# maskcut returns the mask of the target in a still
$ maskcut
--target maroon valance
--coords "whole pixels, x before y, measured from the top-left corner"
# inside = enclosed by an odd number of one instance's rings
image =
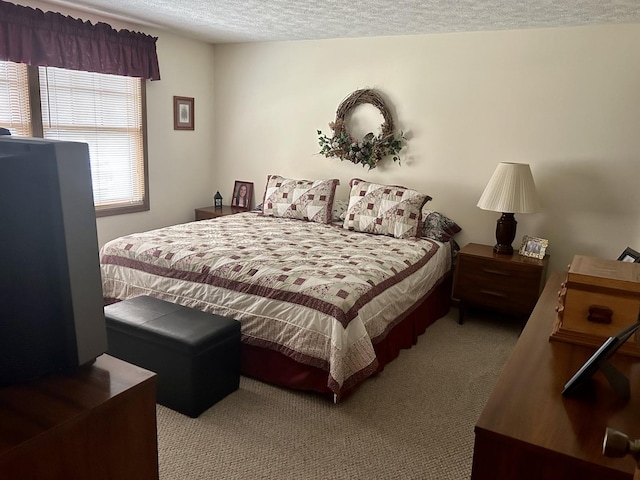
[[[67,69],[112,74],[158,80],[160,76],[156,48],[157,37],[127,30],[116,30],[106,23],[92,23],[54,12],[43,12],[42,10],[18,5],[0,0],[0,59],[33,65],[59,67]]]

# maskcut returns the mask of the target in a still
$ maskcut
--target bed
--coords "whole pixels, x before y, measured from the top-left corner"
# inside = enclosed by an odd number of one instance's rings
[[[286,387],[315,391],[339,401],[350,393],[366,378],[378,372],[404,348],[410,348],[430,324],[449,310],[452,243],[425,238],[402,238],[364,233],[335,224],[300,220],[265,214],[246,212],[129,235],[110,241],[101,248],[100,255],[105,301],[110,302],[146,295],[235,319],[242,323],[242,371],[245,375]]]

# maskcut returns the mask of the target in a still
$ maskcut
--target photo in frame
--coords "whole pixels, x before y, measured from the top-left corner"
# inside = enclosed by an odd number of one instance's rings
[[[613,336],[609,337],[600,347],[580,368],[569,381],[565,385],[561,395],[568,396],[580,391],[581,387],[589,380],[598,369],[602,371],[609,382],[619,395],[625,399],[629,399],[630,395],[630,389],[629,380],[612,365],[608,363],[608,359],[640,328],[640,314],[637,322],[625,328]]]
[[[523,238],[519,254],[523,256],[532,258],[543,259],[545,255],[549,243],[547,239],[532,237],[525,235]]]
[[[251,205],[252,196],[253,192],[253,182],[241,181],[236,180],[234,185],[232,201],[231,202],[231,206],[241,208],[249,209]]]
[[[625,262],[636,263],[640,263],[640,252],[638,252],[634,250],[629,247],[627,247],[618,258],[617,260]]]
[[[174,130],[195,130],[194,113],[194,98],[188,97],[174,96]]]

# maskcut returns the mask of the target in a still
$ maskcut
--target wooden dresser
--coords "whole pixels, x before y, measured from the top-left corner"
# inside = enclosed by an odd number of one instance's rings
[[[0,388],[0,480],[158,480],[155,390],[156,374],[104,354],[90,367],[86,367],[72,375],[55,374],[18,385]]]
[[[564,384],[594,352],[595,348],[548,340],[555,318],[555,309],[563,275],[553,272],[475,427],[475,442],[471,480],[547,480],[566,479],[595,480],[632,480],[635,464],[632,458],[610,458],[602,456],[602,445],[606,426],[626,433],[631,439],[640,438],[640,363],[637,358],[615,354],[611,362],[630,379],[631,387],[631,400],[627,403],[620,401],[600,371],[594,375],[592,393],[579,398],[565,398],[561,394]]]

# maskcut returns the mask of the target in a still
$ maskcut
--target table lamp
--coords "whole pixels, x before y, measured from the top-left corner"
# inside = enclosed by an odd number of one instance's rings
[[[513,254],[512,243],[516,234],[517,223],[514,217],[514,213],[533,213],[539,211],[539,205],[534,180],[528,164],[501,162],[497,167],[489,181],[477,204],[480,209],[502,212],[502,216],[497,220],[496,235],[496,244],[493,250],[496,254]]]

